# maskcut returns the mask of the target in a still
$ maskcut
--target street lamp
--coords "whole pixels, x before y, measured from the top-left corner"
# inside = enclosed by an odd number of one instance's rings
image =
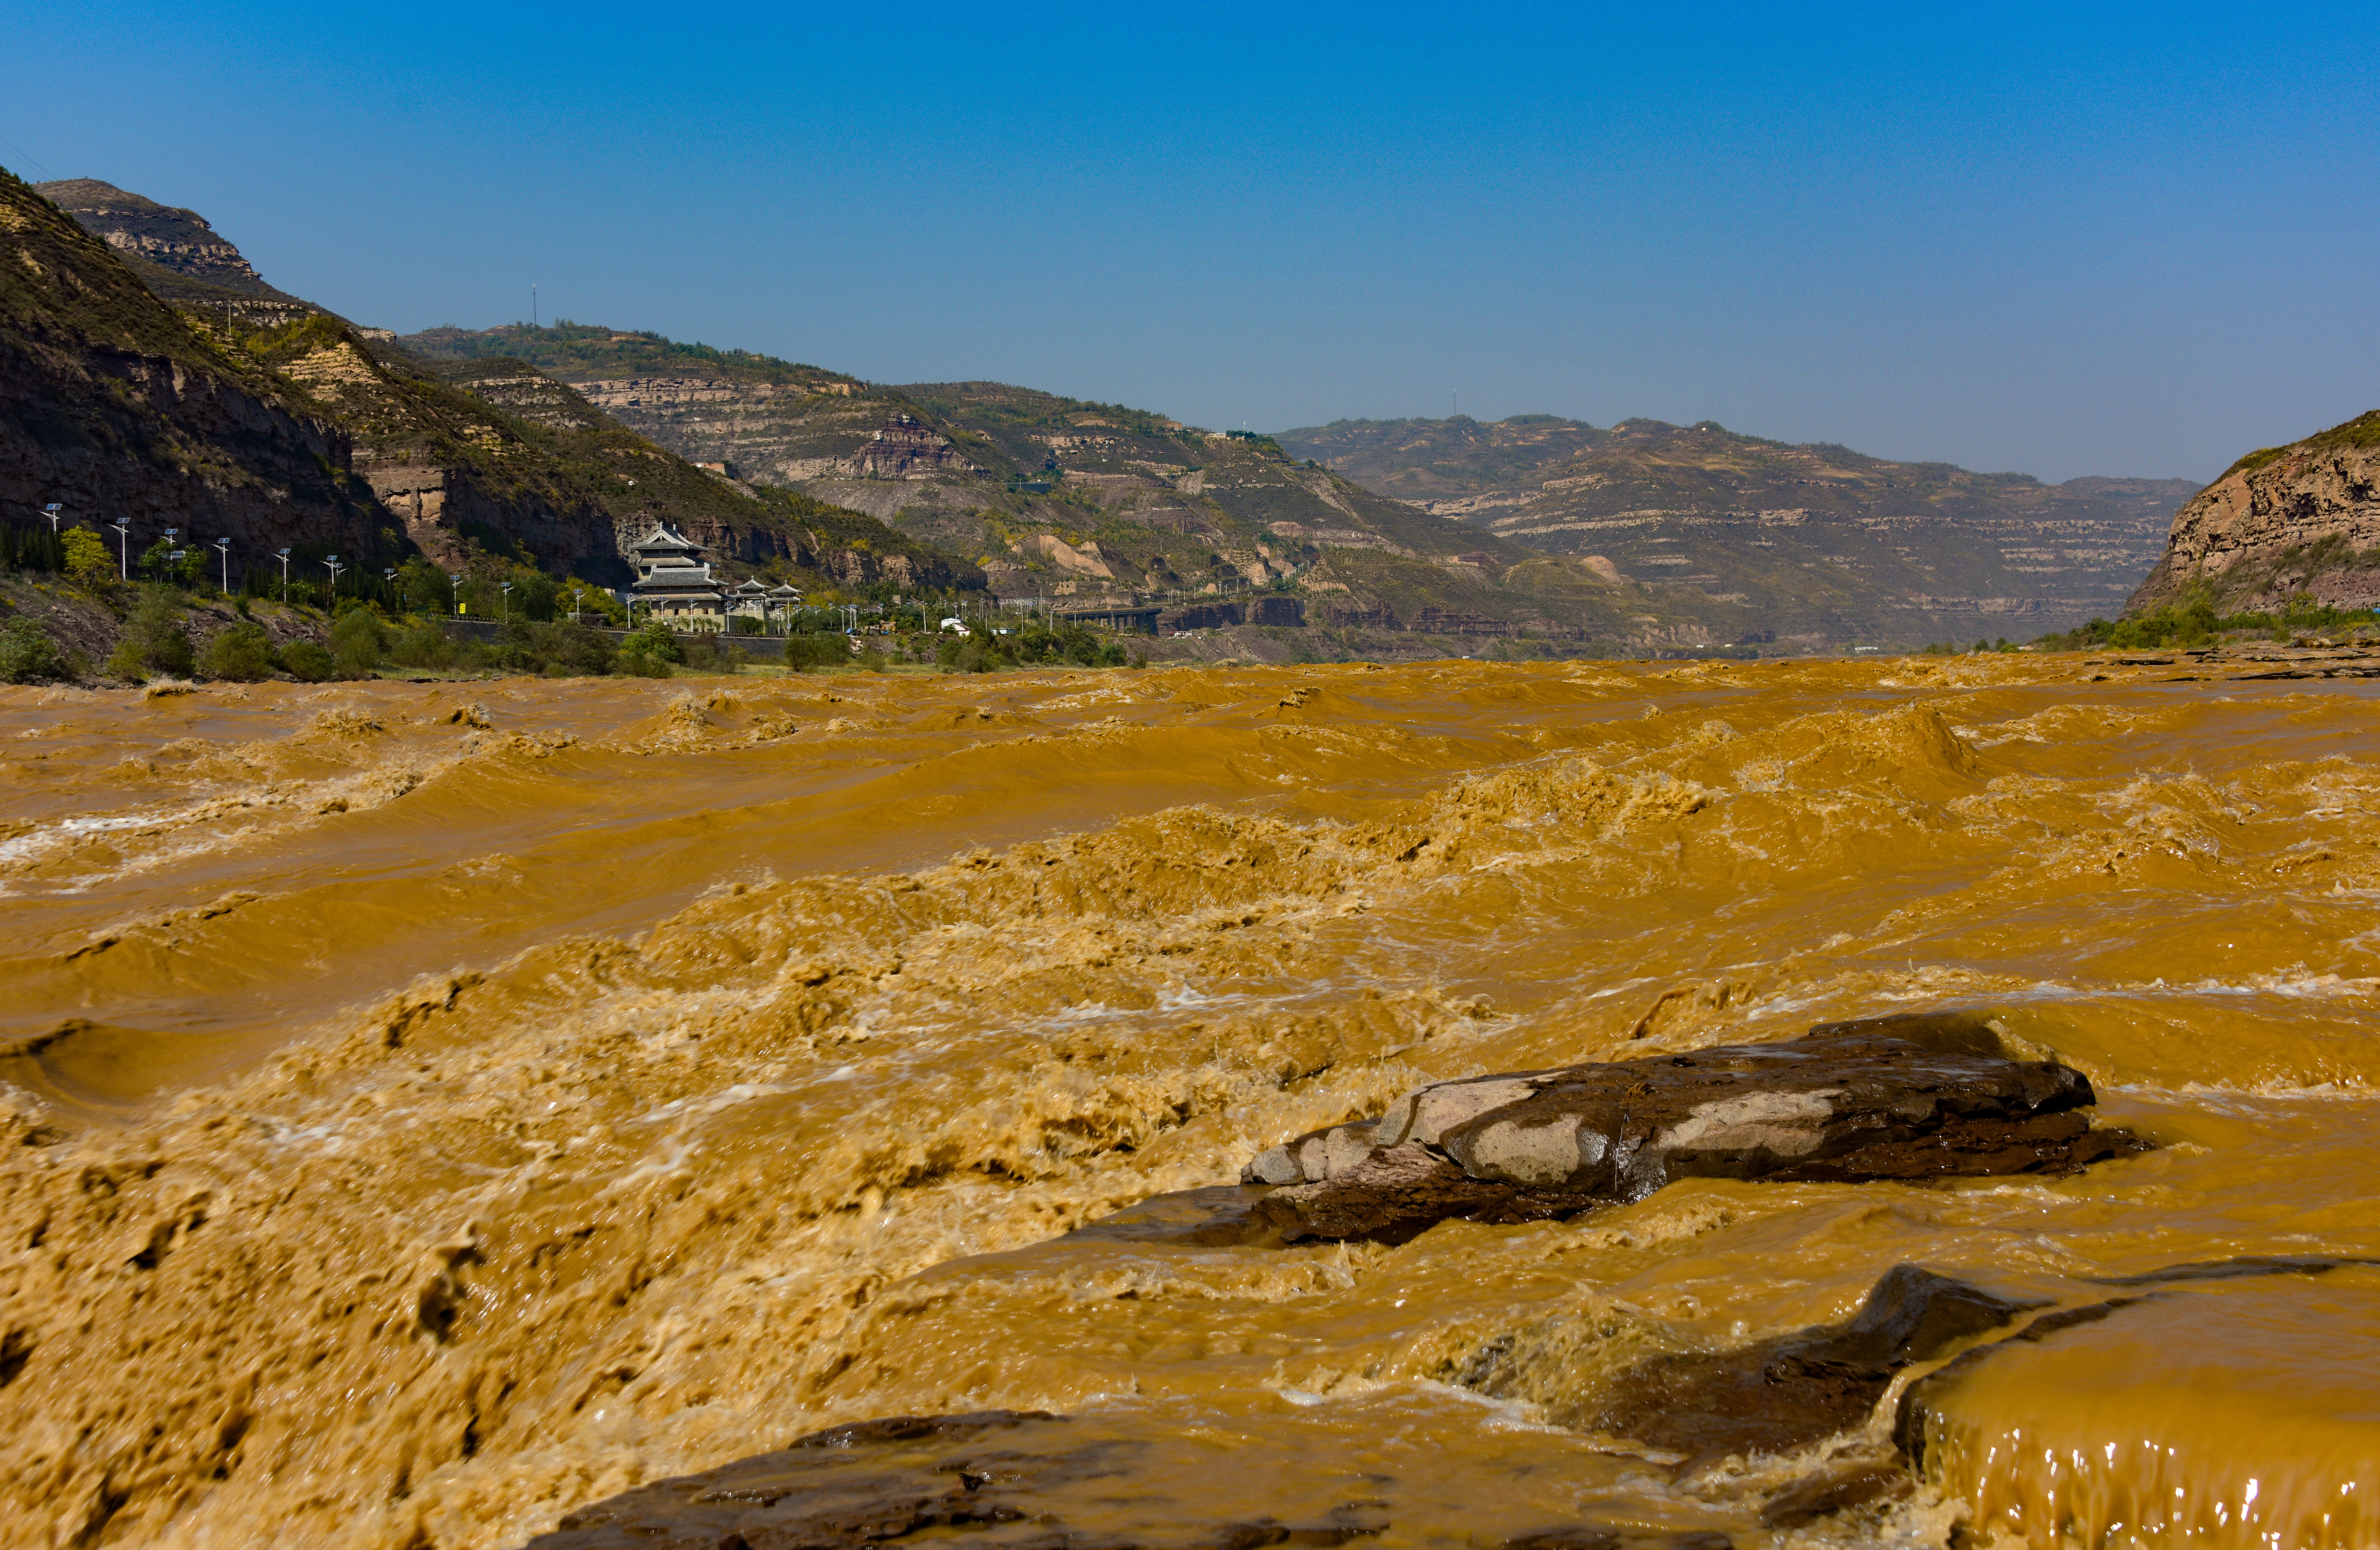
[[[503,595],[503,617],[504,622],[508,623],[509,614],[509,592],[513,590],[514,582],[507,581],[501,583],[500,589]]]
[[[450,584],[450,614],[459,614],[458,592],[460,572],[445,573]]]
[[[283,568],[284,584],[281,602],[286,604],[286,591],[288,583],[288,568],[293,551],[291,547],[284,546],[276,552]]]
[[[335,608],[336,592],[339,574],[344,568],[337,555],[332,554],[323,562],[330,572],[330,582],[333,604]]]
[[[119,518],[112,524],[119,533],[120,561],[120,574],[122,579],[128,581],[128,536],[129,523],[128,519]]]
[[[228,596],[228,578],[227,562],[228,549],[231,540],[226,536],[215,540],[215,545],[218,549],[221,562],[222,590]]]
[[[53,524],[54,536],[57,536],[62,509],[61,503],[53,502],[46,505],[43,510]]]

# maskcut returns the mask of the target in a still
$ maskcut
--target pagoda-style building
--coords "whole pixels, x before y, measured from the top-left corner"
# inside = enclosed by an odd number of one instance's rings
[[[681,630],[724,630],[729,604],[709,564],[699,558],[704,549],[662,521],[630,550],[639,575],[629,590],[629,604],[646,605],[646,617],[663,619]]]

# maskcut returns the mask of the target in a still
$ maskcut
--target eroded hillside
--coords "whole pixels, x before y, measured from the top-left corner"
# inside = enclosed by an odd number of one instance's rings
[[[254,566],[285,544],[305,559],[337,551],[362,575],[417,553],[445,568],[485,559],[614,583],[627,579],[622,546],[660,520],[679,525],[729,568],[854,588],[980,586],[975,568],[864,517],[784,490],[745,485],[652,445],[567,386],[517,360],[479,358],[433,364],[272,287],[200,216],[91,179],[48,186],[77,205],[70,213],[17,179],[0,182],[0,231],[17,262],[0,266],[0,349],[7,359],[0,417],[0,512],[21,523],[55,500],[79,522],[127,516],[143,548],[166,528],[232,539],[231,569]]]
[[[2380,409],[2287,445],[2251,452],[2184,506],[2173,521],[2169,546],[2131,603],[2135,612],[2179,601],[2192,589],[2204,591],[2218,612],[2273,609],[2298,596],[2337,608],[2380,607]]]
[[[406,348],[453,362],[504,352],[532,362],[662,445],[755,484],[774,484],[877,517],[916,538],[977,559],[1002,595],[1168,605],[1170,624],[1302,623],[1330,629],[1425,633],[1455,640],[1533,636],[1568,650],[1620,651],[1730,641],[1745,632],[1742,611],[1712,606],[1693,590],[1636,585],[1389,496],[1286,452],[1269,437],[1199,430],[1156,412],[982,381],[887,387],[793,362],[589,325],[564,323],[550,328],[443,329],[405,336]]]
[[[1281,433],[1281,444],[1366,484],[1544,552],[1597,556],[1616,576],[1667,580],[1739,607],[1787,638],[1963,639],[1980,633],[2027,636],[2114,612],[2157,556],[2172,511],[2196,489],[2188,481],[2082,479],[2053,486],[2023,475],[1977,473],[1946,464],[1893,462],[1829,445],[1796,445],[1733,433],[1710,421],[1684,427],[1634,419],[1604,430],[1549,416],[1522,416],[1488,424],[1470,420],[1351,421]]]

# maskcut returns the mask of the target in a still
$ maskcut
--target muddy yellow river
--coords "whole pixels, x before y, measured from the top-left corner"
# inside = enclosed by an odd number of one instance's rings
[[[176,696],[0,690],[0,1515],[9,1544],[511,1547],[587,1502],[853,1420],[1004,1408],[1061,1412],[1135,1459],[1071,1520],[1145,1544],[1198,1544],[1201,1522],[1359,1511],[1367,1543],[1485,1546],[1574,1520],[1764,1544],[2380,1544],[2380,683],[2216,681],[2056,657],[1831,664],[1167,670],[974,678],[212,687]],[[1938,1005],[1977,1008],[2097,1085],[2098,1116],[2156,1144],[2069,1178],[1833,1185],[1686,1180],[1610,1211],[1512,1227],[1448,1221],[1404,1244],[1243,1245],[1078,1227],[1163,1193],[1232,1182],[1254,1152],[1439,1079],[1796,1034],[1819,1020]],[[1908,1263],[2066,1306],[2167,1268],[2257,1256],[2337,1261],[2324,1273],[2168,1279],[2058,1336],[2014,1341],[1943,1392],[1911,1488],[1789,1528],[1760,1518],[1781,1487],[1892,1452],[1892,1415],[1792,1456],[1682,1460],[1590,1429],[1616,1375],[1654,1352],[1716,1350],[1849,1315],[1886,1270]]]

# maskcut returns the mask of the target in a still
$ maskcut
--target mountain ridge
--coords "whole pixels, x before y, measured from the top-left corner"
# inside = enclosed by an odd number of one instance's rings
[[[2014,627],[2026,633],[2070,628],[2118,606],[2156,555],[2170,511],[2196,489],[2187,482],[2092,477],[2052,486],[2025,474],[1980,474],[1945,463],[1910,463],[1871,457],[1831,443],[1795,444],[1738,433],[1707,420],[1685,427],[1638,417],[1604,429],[1554,416],[1528,415],[1488,423],[1468,419],[1342,421],[1275,433],[1287,450],[1333,466],[1363,484],[1550,553],[1588,554],[1625,578],[1661,573],[1758,611],[1782,634],[1840,639],[1846,631],[1905,643]]]

